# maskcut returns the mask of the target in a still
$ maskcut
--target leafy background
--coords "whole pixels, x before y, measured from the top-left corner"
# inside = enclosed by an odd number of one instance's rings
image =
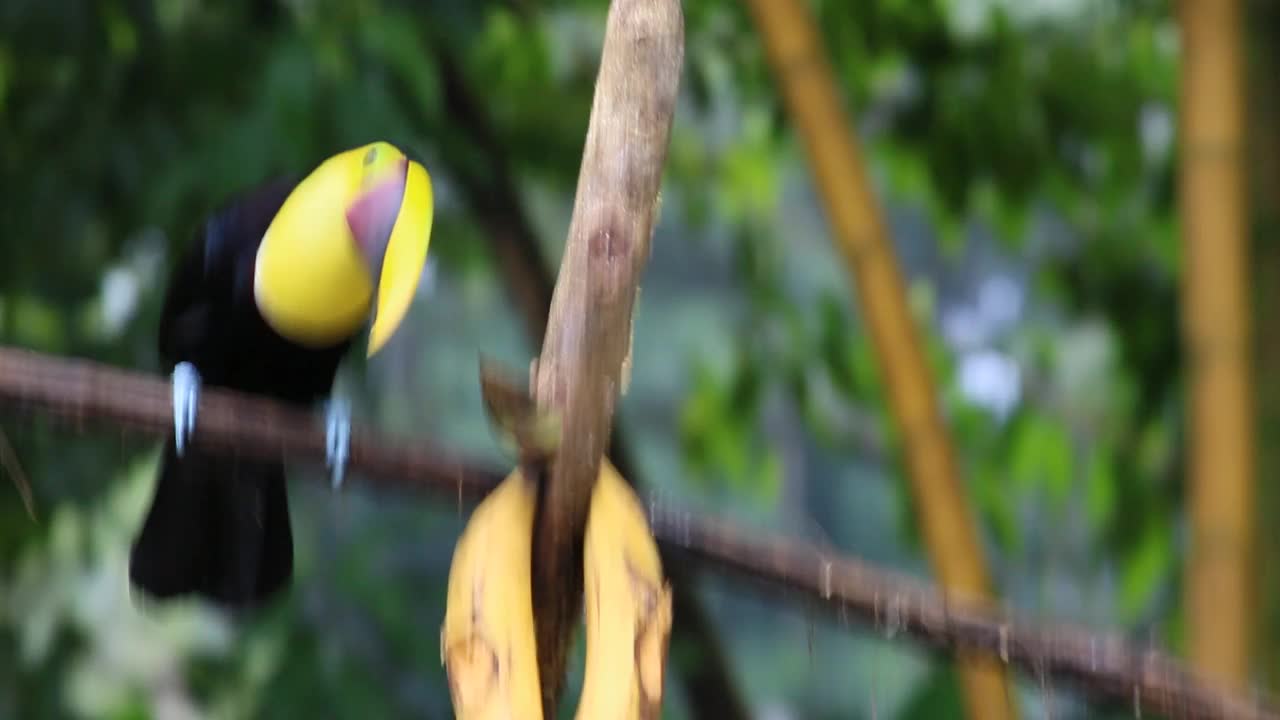
[[[1030,615],[1119,628],[1151,646],[1179,649],[1182,514],[1180,357],[1176,323],[1179,256],[1173,205],[1178,37],[1168,2],[1083,0],[813,0],[881,197],[1003,601]],[[509,176],[551,262],[557,263],[568,223],[607,6],[605,0],[201,2],[9,0],[0,5],[0,332],[3,343],[160,372],[153,340],[166,269],[203,213],[235,190],[378,137],[423,156],[437,186],[437,222],[423,295],[386,351],[342,377],[360,420],[405,438],[428,437],[502,460],[480,406],[475,363],[481,351],[521,367],[534,352],[494,263],[482,205],[468,199],[463,178]],[[685,0],[687,54],[653,254],[637,313],[633,383],[621,410],[650,489],[663,497],[743,523],[827,543],[882,565],[927,575],[869,337],[831,242],[796,136],[786,121],[750,20],[739,3]],[[388,497],[354,479],[336,496],[297,467],[291,490],[298,562],[294,591],[278,606],[238,628],[193,605],[139,612],[127,594],[127,552],[152,490],[158,447],[99,427],[75,433],[36,417],[4,415],[0,426],[33,483],[40,520],[31,522],[15,492],[0,492],[0,717],[450,717],[438,640],[450,553],[468,510],[445,500]],[[713,576],[698,579],[740,689],[756,718],[941,717],[959,712],[951,666],[896,637],[842,625]],[[506,168],[498,168],[445,96],[444,61],[455,67],[489,119]],[[1023,712],[1094,718],[1072,690],[1019,680]],[[689,717],[678,674],[671,677],[664,717]],[[698,663],[698,647],[672,646],[673,657]]]

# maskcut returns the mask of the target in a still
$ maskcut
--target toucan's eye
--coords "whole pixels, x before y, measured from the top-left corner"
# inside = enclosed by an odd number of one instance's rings
[[[377,155],[377,147],[371,147],[366,154],[363,163],[365,166],[369,166],[373,164],[376,159]]]

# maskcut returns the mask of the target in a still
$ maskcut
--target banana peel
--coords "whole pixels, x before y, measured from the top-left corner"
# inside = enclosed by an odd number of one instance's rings
[[[629,485],[606,460],[595,484],[585,537],[584,560],[584,583],[587,649],[583,688],[578,707],[577,720],[602,720],[609,718],[648,720],[660,716],[668,642],[672,618],[672,596],[669,584],[665,581],[658,551],[651,534],[642,505]]]
[[[442,632],[442,658],[448,675],[455,714],[460,720],[518,719],[542,720],[531,586],[532,536],[538,489],[515,470],[476,508],[456,546],[450,571],[446,617]],[[648,720],[660,714],[673,601],[642,505],[629,485],[606,460],[594,488],[584,541],[584,578],[587,664],[576,716],[580,720]]]
[[[460,720],[542,719],[542,711],[531,593],[531,544],[537,487],[516,470],[485,498],[474,511],[455,548],[448,581],[446,618],[441,633],[441,651],[456,717]]]

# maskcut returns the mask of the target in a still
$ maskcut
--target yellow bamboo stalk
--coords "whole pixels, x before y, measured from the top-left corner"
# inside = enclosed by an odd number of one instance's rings
[[[866,317],[889,392],[890,407],[903,437],[912,491],[932,564],[948,594],[976,599],[988,596],[989,579],[977,532],[961,482],[950,439],[937,404],[937,395],[906,300],[904,284],[877,200],[867,178],[852,122],[841,106],[826,51],[810,9],[800,0],[747,0],[789,113],[802,136],[830,224]],[[1002,666],[971,656],[964,658],[961,670],[968,717],[992,720],[1015,717]]]
[[[1252,402],[1249,384],[1248,250],[1243,143],[1245,133],[1241,5],[1239,0],[1193,0],[1179,4],[1182,45],[1179,197],[1185,260],[1183,271],[1183,334],[1187,351],[1189,444],[1187,465],[1192,533],[1185,592],[1190,660],[1211,676],[1240,688],[1248,681],[1252,625],[1254,456]]]

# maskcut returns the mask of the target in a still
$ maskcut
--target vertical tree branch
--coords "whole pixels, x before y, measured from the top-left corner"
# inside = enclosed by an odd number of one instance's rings
[[[546,711],[550,717],[559,701],[570,637],[580,609],[582,584],[582,536],[592,488],[612,430],[615,401],[627,382],[634,305],[643,268],[647,262],[683,58],[683,19],[679,0],[614,0],[611,4],[573,214],[541,354],[533,377],[534,393],[541,410],[558,414],[562,423],[561,444],[545,482],[534,530],[533,588],[539,657]]]
[[[1248,677],[1253,585],[1253,494],[1254,456],[1251,389],[1249,385],[1248,249],[1243,157],[1244,114],[1241,0],[1220,0],[1216,2],[1181,2],[1178,9],[1184,52],[1181,69],[1181,163],[1179,190],[1184,248],[1183,331],[1187,349],[1190,421],[1188,470],[1192,532],[1186,589],[1190,659],[1214,677],[1241,688]]]
[[[961,482],[951,442],[936,401],[937,394],[906,304],[904,285],[881,212],[867,178],[851,120],[841,107],[832,73],[815,20],[803,0],[750,0],[748,4],[789,112],[801,133],[834,236],[870,327],[880,367],[887,382],[891,410],[901,430],[914,499],[935,571],[949,593],[982,597],[988,593],[988,576],[977,531]],[[1014,717],[1001,667],[972,658],[962,670],[969,717],[986,719]]]
[[[437,65],[448,111],[484,158],[487,178],[461,167],[454,168],[467,202],[479,223],[484,227],[506,285],[523,318],[529,339],[537,343],[544,337],[554,288],[550,268],[539,248],[535,232],[519,198],[501,144],[486,112],[452,56],[437,42]],[[674,561],[667,546],[661,546],[664,567],[673,584],[673,642],[698,648],[696,661],[673,660],[685,687],[688,704],[694,717],[735,720],[748,718],[747,708],[731,674],[729,664],[711,619],[696,593],[695,574],[685,563]],[[616,419],[607,455],[622,476],[638,489],[646,486],[633,459],[620,418]]]

